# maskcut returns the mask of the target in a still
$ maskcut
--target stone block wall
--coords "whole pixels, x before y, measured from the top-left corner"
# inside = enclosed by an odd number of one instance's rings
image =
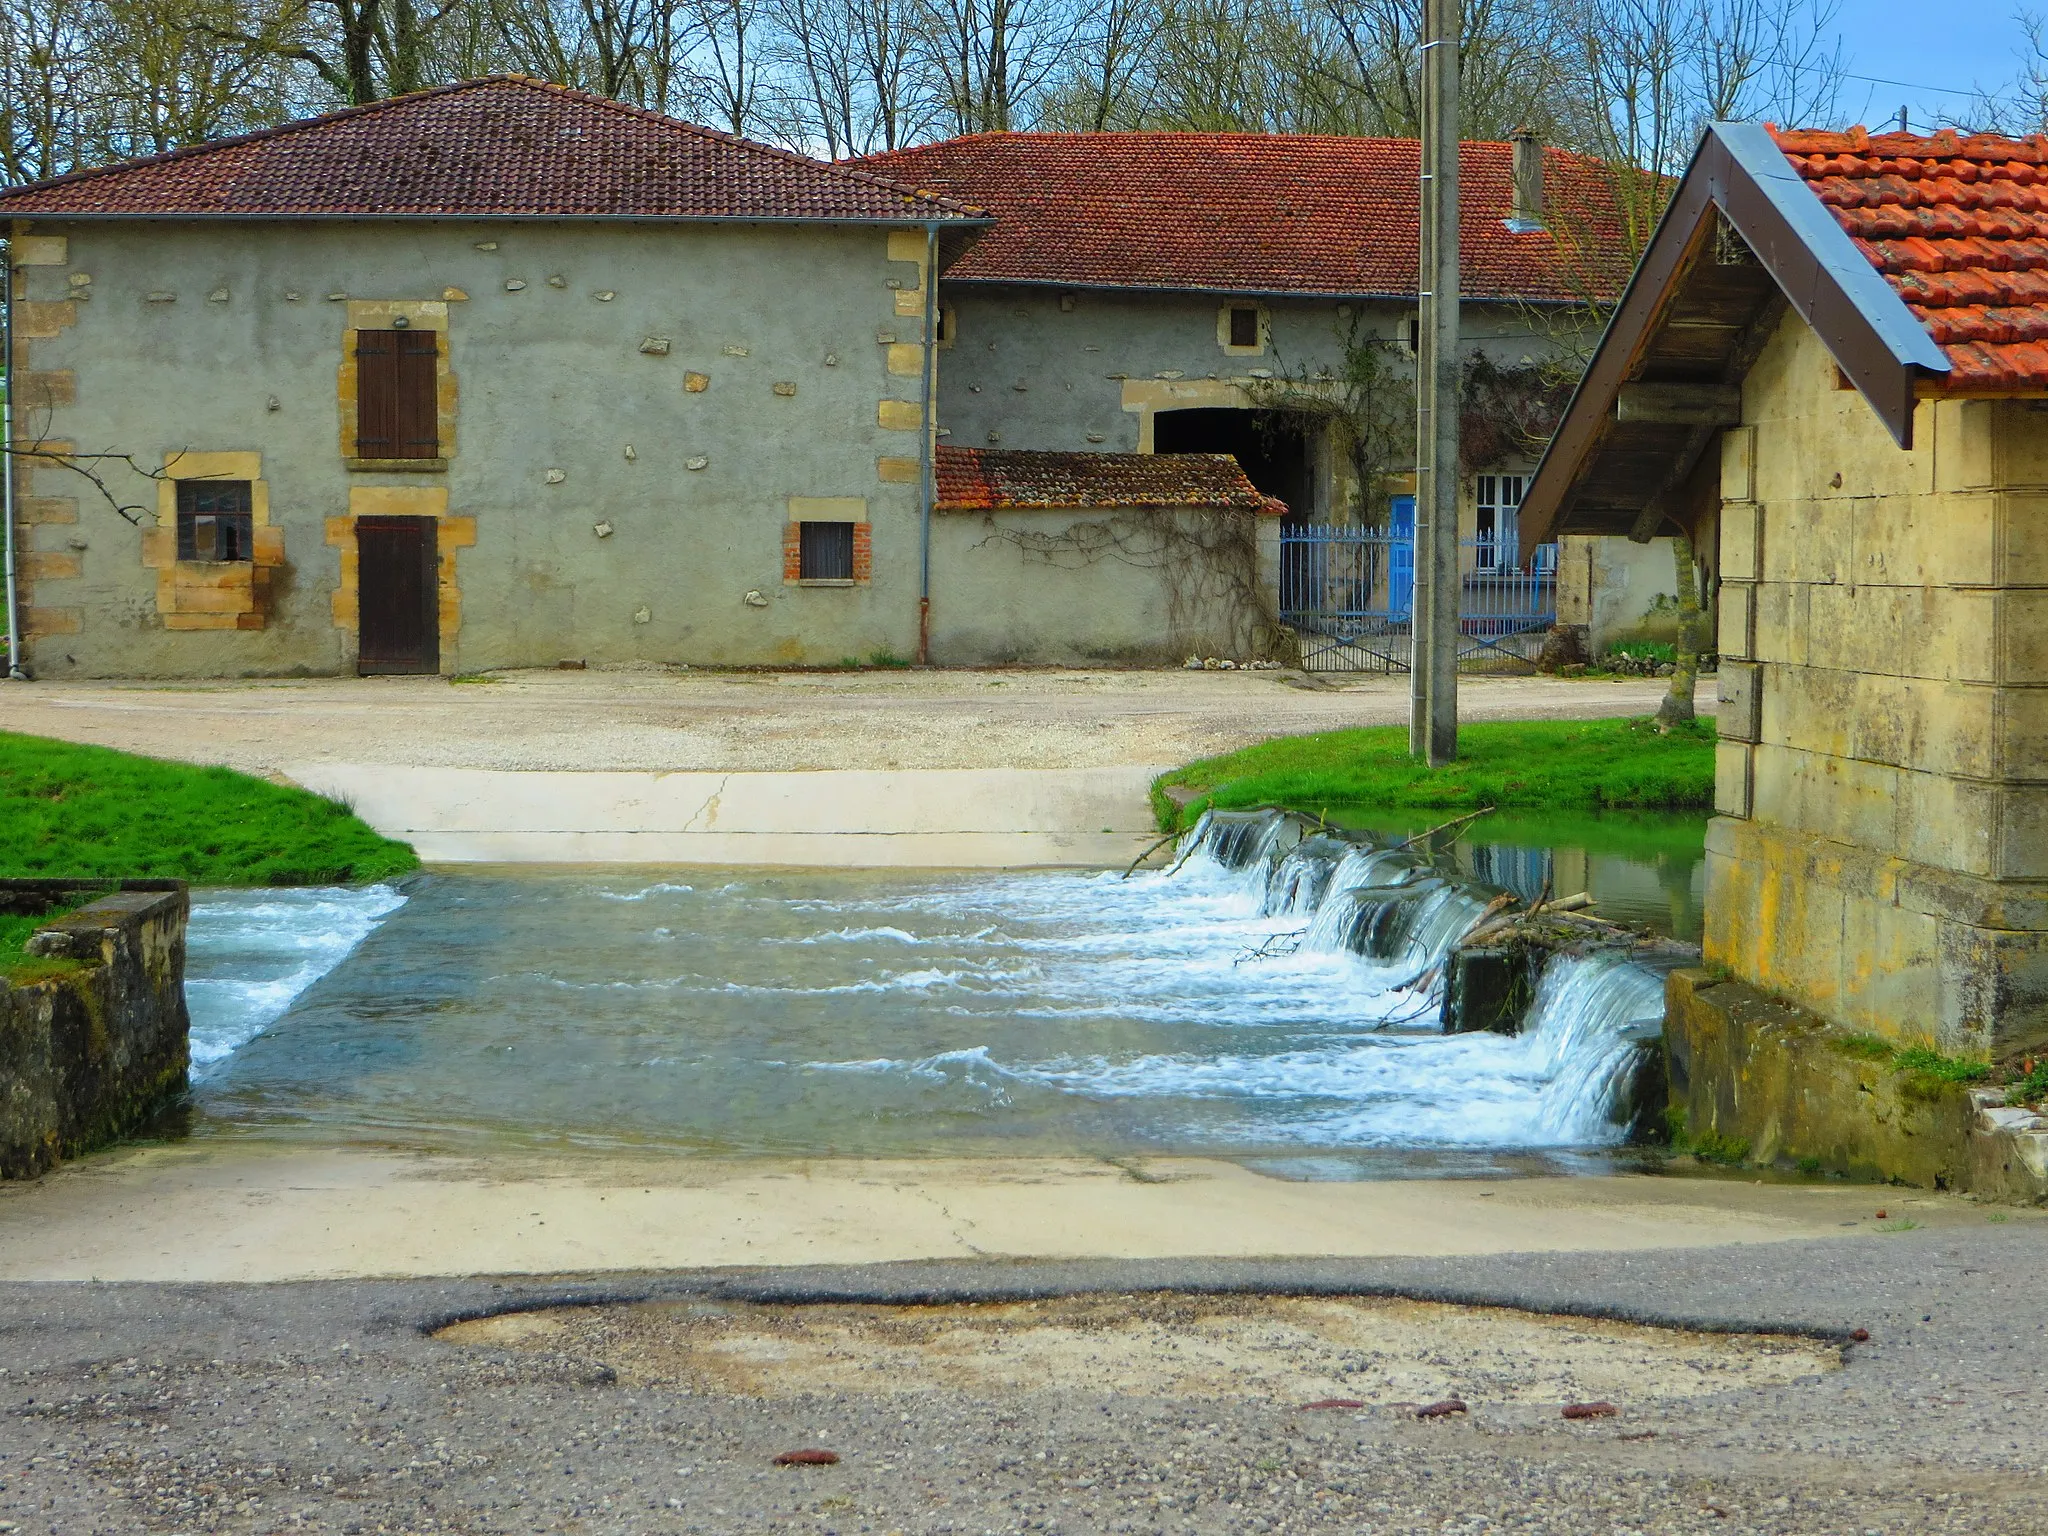
[[[1852,1177],[1974,1192],[1981,1197],[2036,1202],[2048,1197],[2048,1118],[2023,1108],[2006,1108],[2002,1092],[1932,1077],[1844,1046],[1851,1044],[1812,1012],[1698,970],[1680,969],[1668,978],[1664,1047],[1674,1131],[1682,1145],[1725,1162],[1825,1169]]]
[[[189,1023],[182,989],[189,896],[182,881],[134,881],[48,923],[28,941],[31,968],[13,980],[0,974],[0,1178],[35,1177],[60,1159],[91,1150],[135,1129],[185,1087],[189,1062]],[[79,882],[0,880],[0,912],[31,916],[55,909],[98,887]]]
[[[1716,821],[1710,830],[1706,958],[1845,1027],[1965,1053],[2011,1055],[2048,1041],[2048,401],[1940,400],[1920,404],[1911,451],[1899,450],[1805,324],[1789,317],[1744,385],[1744,425],[1724,435],[1720,548],[1721,741],[1717,758]]]

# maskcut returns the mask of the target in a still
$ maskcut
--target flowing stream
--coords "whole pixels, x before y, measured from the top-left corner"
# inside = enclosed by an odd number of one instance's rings
[[[1613,1147],[1637,1054],[1662,1024],[1661,976],[1607,957],[1552,961],[1520,1035],[1444,1035],[1437,1024],[1441,960],[1484,909],[1491,890],[1405,852],[1322,835],[1299,839],[1278,817],[1217,817],[1191,836],[1173,873],[1013,873],[485,871],[423,875],[399,890],[204,893],[195,901],[190,978],[198,1133],[371,1140],[408,1145],[657,1146],[720,1152],[897,1155],[992,1152],[1202,1153],[1288,1161],[1314,1176],[1327,1156],[1389,1150],[1415,1154]]]

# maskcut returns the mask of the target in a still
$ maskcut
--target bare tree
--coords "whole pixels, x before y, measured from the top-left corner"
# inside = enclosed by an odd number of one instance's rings
[[[773,61],[773,20],[765,0],[684,0],[696,44],[680,74],[679,93],[682,104],[738,136],[750,133],[768,100],[769,70]]]
[[[1046,93],[1037,126],[1056,130],[1094,132],[1139,126],[1150,120],[1150,70],[1152,51],[1162,32],[1165,20],[1152,0],[1103,0],[1076,35],[1065,70]]]
[[[920,0],[921,61],[945,109],[948,127],[953,133],[1000,132],[1028,126],[1038,104],[1064,64],[1068,49],[1081,30],[1081,12],[1066,0]]]
[[[1972,124],[1982,131],[2022,136],[2048,130],[2048,16],[2023,9],[2013,15],[2024,39],[2015,75],[1996,89],[1980,89],[1967,112]]]
[[[90,23],[85,0],[0,0],[0,166],[10,181],[39,179],[60,174],[92,159],[81,119],[90,99],[95,72],[90,59]]]

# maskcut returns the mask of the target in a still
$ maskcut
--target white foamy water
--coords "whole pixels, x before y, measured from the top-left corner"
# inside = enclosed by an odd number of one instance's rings
[[[927,874],[834,871],[778,872],[691,882],[612,871],[438,874],[420,879],[407,903],[391,891],[239,893],[202,900],[194,922],[195,1058],[210,1063],[200,1102],[219,1122],[434,1140],[489,1134],[593,1144],[638,1142],[734,1151],[899,1155],[955,1149],[1296,1152],[1391,1148],[1530,1149],[1610,1146],[1623,1136],[1616,1114],[1643,1045],[1661,1020],[1661,978],[1606,958],[1552,963],[1522,1036],[1441,1034],[1442,959],[1485,910],[1489,892],[1405,853],[1246,818],[1209,824],[1172,872]]]
[[[187,944],[186,998],[191,1020],[191,1059],[196,1068],[223,1060],[267,1028],[305,991],[349,955],[406,898],[387,885],[359,889],[329,888],[201,891],[194,894]]]

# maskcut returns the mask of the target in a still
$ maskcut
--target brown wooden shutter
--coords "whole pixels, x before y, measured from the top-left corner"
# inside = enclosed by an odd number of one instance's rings
[[[398,331],[398,458],[435,458],[439,455],[437,379],[438,337],[433,331]]]
[[[394,330],[364,330],[357,331],[357,425],[355,455],[364,458],[398,457],[399,339],[407,333]]]
[[[437,368],[438,336],[432,331],[403,329],[365,330],[357,332],[357,457],[382,459],[433,458],[439,457]]]

